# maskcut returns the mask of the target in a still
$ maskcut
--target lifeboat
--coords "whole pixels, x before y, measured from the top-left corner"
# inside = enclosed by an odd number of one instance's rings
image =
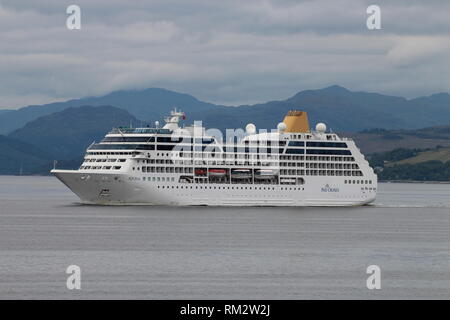
[[[267,169],[259,169],[255,171],[255,178],[258,179],[271,179],[275,177],[277,173],[275,170]]]
[[[245,179],[252,178],[251,170],[249,169],[233,169],[231,172],[231,177],[237,179]]]
[[[199,169],[195,169],[195,175],[200,176],[206,176],[207,174],[207,173],[206,169],[202,169],[198,168]]]
[[[225,170],[227,169],[209,169],[209,175],[212,176],[225,176],[227,171]]]

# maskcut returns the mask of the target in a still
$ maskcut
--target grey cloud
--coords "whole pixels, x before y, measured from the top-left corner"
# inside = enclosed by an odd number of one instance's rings
[[[39,2],[27,0],[23,1],[2,1],[0,5],[0,109],[91,95],[99,95],[114,90],[157,86],[189,93],[208,101],[229,104],[250,103],[285,98],[303,89],[317,88],[337,83],[356,90],[368,90],[412,97],[439,91],[448,91],[450,85],[448,55],[450,44],[450,21],[446,16],[450,9],[448,1],[381,1],[352,0],[330,1],[259,0],[239,1],[164,0],[144,1],[133,0],[75,1],[44,0]],[[65,8],[74,2],[82,7],[82,30],[70,31],[65,28]],[[368,31],[365,24],[367,6],[375,2],[382,7],[382,31]]]

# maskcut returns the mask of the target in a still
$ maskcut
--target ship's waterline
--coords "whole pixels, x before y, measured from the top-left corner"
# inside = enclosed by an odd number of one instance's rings
[[[200,126],[179,127],[179,121],[184,117],[184,113],[174,110],[163,128],[114,128],[100,143],[91,145],[88,149],[83,163],[78,170],[52,170],[53,174],[71,189],[84,203],[112,205],[123,204],[184,205],[235,206],[351,206],[369,204],[376,198],[377,186],[377,176],[353,141],[326,131],[326,126],[322,123],[317,124],[315,131],[310,130],[306,112],[291,111],[274,131],[257,133],[254,124],[247,125],[245,136],[232,143],[222,143]]]

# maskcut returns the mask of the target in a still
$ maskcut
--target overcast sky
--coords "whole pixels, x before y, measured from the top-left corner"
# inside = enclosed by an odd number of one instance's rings
[[[450,0],[371,0],[220,0],[103,0],[0,0],[0,109],[24,106],[108,93],[114,90],[160,87],[191,94],[202,100],[226,104],[252,103],[287,98],[302,90],[320,88],[337,83],[352,90],[363,90],[410,97],[450,91]],[[366,26],[367,6],[374,3],[381,7],[382,30],[368,30]],[[81,30],[67,30],[66,25],[66,7],[74,3],[81,7]]]

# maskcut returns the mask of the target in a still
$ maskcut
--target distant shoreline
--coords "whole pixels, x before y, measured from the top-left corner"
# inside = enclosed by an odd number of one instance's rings
[[[431,184],[450,184],[450,181],[424,181],[406,180],[380,180],[377,182],[384,183],[414,183]]]

